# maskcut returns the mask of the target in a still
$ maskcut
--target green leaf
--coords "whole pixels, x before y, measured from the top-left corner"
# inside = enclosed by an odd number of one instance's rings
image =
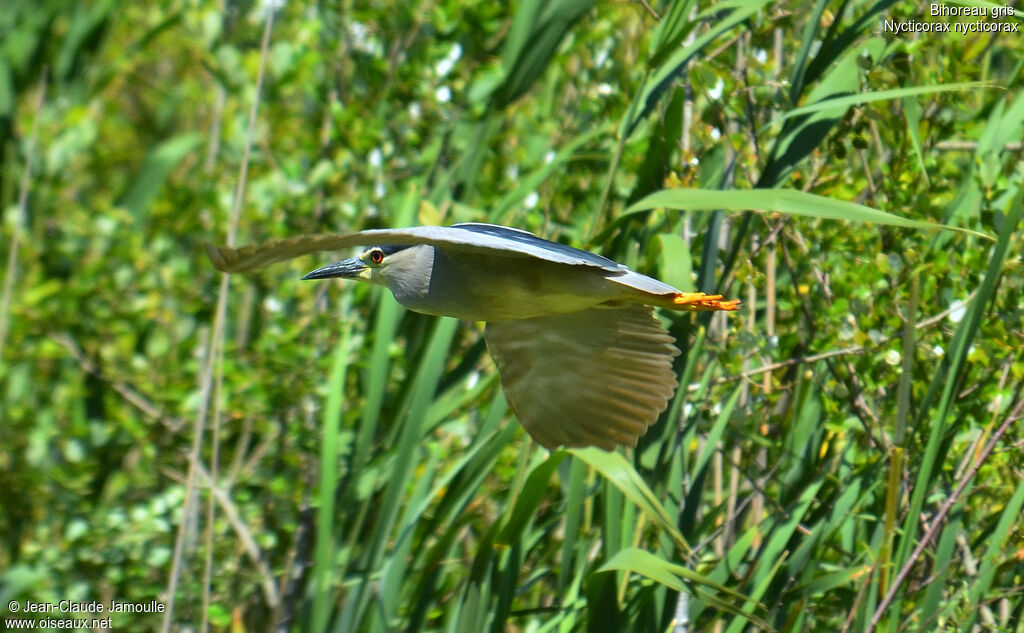
[[[860,93],[852,95],[831,98],[827,98],[805,106],[789,110],[773,119],[762,127],[761,132],[771,126],[792,118],[817,113],[833,110],[841,110],[857,105],[879,101],[902,99],[926,94],[930,94],[971,90],[994,86],[981,82],[958,83],[924,86]]]
[[[689,249],[682,237],[674,233],[663,233],[655,236],[655,241],[660,247],[660,262],[661,278],[667,283],[685,292],[694,292],[694,281],[692,277],[692,260]]]
[[[551,476],[565,457],[567,453],[560,451],[555,451],[546,460],[539,464],[532,470],[527,478],[522,490],[515,498],[515,503],[508,521],[496,539],[496,543],[509,545],[524,537],[524,531],[535,517],[537,508],[544,498]]]
[[[688,593],[724,612],[742,617],[764,629],[773,630],[771,626],[761,618],[745,612],[739,607],[709,592],[709,589],[729,597],[742,604],[747,601],[745,596],[713,581],[708,577],[676,564],[670,563],[646,551],[635,548],[628,548],[619,551],[596,571],[599,573],[613,571],[624,571],[637,573],[662,584],[676,591]]]
[[[855,203],[794,190],[774,189],[756,189],[744,191],[730,190],[726,191],[694,189],[672,189],[659,191],[649,195],[627,208],[626,214],[655,209],[660,207],[680,210],[710,212],[720,210],[732,212],[753,211],[783,213],[793,215],[854,222],[879,224],[924,230],[951,230],[991,240],[990,236],[972,230],[924,221],[912,220]]]
[[[144,221],[148,215],[149,204],[159,193],[170,171],[201,143],[202,135],[191,133],[174,137],[163,142],[146,156],[132,183],[119,200],[119,204],[127,209],[137,218]]]
[[[595,448],[571,449],[568,452],[594,468],[620,491],[653,521],[658,527],[671,536],[677,547],[688,552],[689,548],[674,521],[647,485],[633,467],[620,454],[605,451]]]
[[[505,57],[505,75],[503,83],[495,92],[492,99],[492,107],[501,110],[525,94],[532,84],[541,77],[562,41],[576,22],[586,14],[594,4],[596,0],[554,0],[550,2],[540,2],[533,0],[524,3],[519,7],[506,44]]]
[[[630,138],[638,123],[650,113],[666,90],[688,63],[720,36],[750,17],[769,4],[769,0],[757,0],[752,2],[741,3],[741,7],[730,7],[728,2],[715,7],[716,11],[720,9],[733,9],[721,18],[710,21],[708,30],[703,32],[688,46],[679,49],[651,73],[632,102],[629,110],[621,122],[619,129],[620,140]]]

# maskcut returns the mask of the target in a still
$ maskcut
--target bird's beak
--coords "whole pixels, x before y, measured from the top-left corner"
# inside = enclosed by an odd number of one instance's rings
[[[300,279],[305,280],[334,278],[357,279],[365,279],[369,268],[358,258],[354,257],[319,268],[305,275]]]

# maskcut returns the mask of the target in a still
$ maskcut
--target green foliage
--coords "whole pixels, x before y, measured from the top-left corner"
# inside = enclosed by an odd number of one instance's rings
[[[161,602],[172,613],[114,614],[112,631],[171,629],[345,631],[969,630],[1021,630],[1024,615],[1021,457],[1024,315],[1021,230],[1024,38],[1008,33],[892,34],[884,21],[969,23],[976,18],[931,18],[916,3],[592,2],[285,3],[275,15],[263,50],[268,4],[61,2],[15,2],[0,15],[0,196],[4,290],[0,303],[0,603]],[[688,290],[715,291],[746,300],[745,311],[728,315],[663,314],[681,349],[678,396],[634,452],[544,451],[514,423],[476,325],[408,313],[377,287],[297,281],[320,262],[306,260],[223,281],[198,246],[237,233],[239,243],[305,233],[470,220],[500,222],[602,253]]]

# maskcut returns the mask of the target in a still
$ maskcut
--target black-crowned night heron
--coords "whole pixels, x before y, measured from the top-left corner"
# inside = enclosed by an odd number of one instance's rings
[[[301,255],[359,245],[371,246],[356,257],[318,268],[302,279],[342,278],[367,281],[388,287],[398,302],[412,311],[485,322],[486,345],[497,364],[501,383],[511,407],[529,434],[546,448],[596,446],[612,451],[618,444],[633,446],[666,407],[678,383],[671,364],[679,352],[653,313],[652,306],[686,311],[735,310],[740,302],[702,293],[686,293],[599,255],[539,238],[528,232],[496,225],[469,223],[445,227],[369,230],[358,233],[308,236],[236,249],[206,245],[213,266],[224,272],[243,272]]]

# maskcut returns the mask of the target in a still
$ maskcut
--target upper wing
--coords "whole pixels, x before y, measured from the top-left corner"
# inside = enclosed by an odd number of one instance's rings
[[[305,236],[236,248],[204,244],[214,267],[225,272],[242,272],[254,270],[273,263],[320,251],[331,251],[359,245],[411,245],[426,244],[445,249],[500,255],[534,257],[557,263],[600,267],[614,272],[623,268],[614,262],[598,255],[539,238],[525,231],[494,225],[469,223],[447,227],[419,227],[371,230],[348,234],[328,234]]]
[[[678,383],[671,364],[678,352],[670,335],[663,330],[651,307],[633,304],[620,308],[598,307],[567,314],[527,319],[487,322],[485,330],[486,344],[498,367],[501,383],[510,405],[528,433],[546,448],[592,446],[612,450],[618,445],[633,446],[666,407]]]
[[[516,242],[520,245],[519,248],[525,247],[529,249],[540,248],[545,254],[545,258],[549,258],[554,255],[568,258],[565,263],[583,263],[612,271],[617,271],[625,267],[607,258],[591,252],[541,238],[525,230],[484,223],[458,223],[450,228],[456,228],[474,233]]]

